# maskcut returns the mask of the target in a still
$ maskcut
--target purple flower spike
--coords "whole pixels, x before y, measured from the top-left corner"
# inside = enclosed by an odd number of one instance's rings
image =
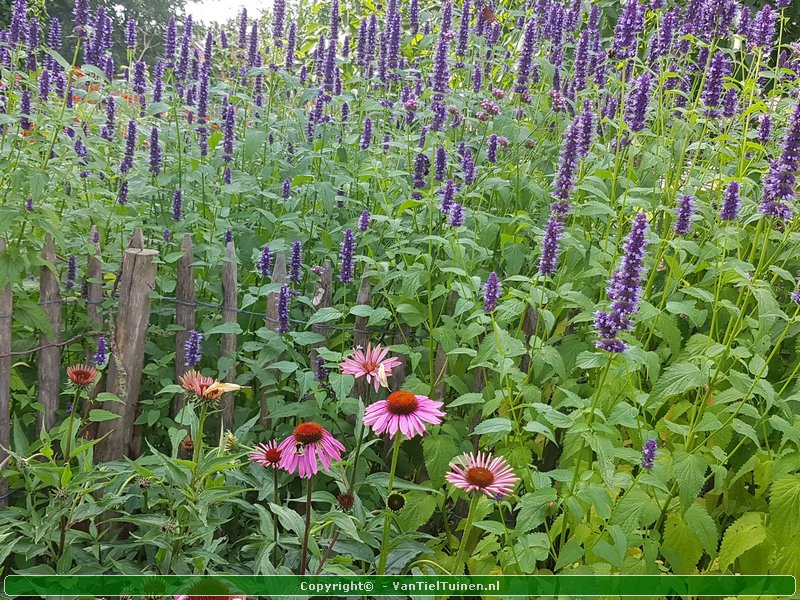
[[[560,239],[563,233],[563,224],[556,214],[552,214],[549,219],[545,230],[542,245],[539,267],[539,272],[544,275],[551,276],[555,273],[559,254],[559,247]]]
[[[693,196],[682,194],[676,210],[676,220],[674,226],[674,231],[676,235],[684,236],[689,233],[691,226],[691,218],[695,209]]]
[[[175,221],[182,221],[182,209],[183,195],[181,189],[176,189],[173,195],[172,216]]]
[[[282,334],[288,333],[290,330],[290,323],[289,314],[290,302],[292,293],[288,285],[284,284],[280,290],[278,300],[278,332]]]
[[[135,50],[137,43],[137,21],[134,19],[129,19],[126,24],[126,45],[128,50]]]
[[[368,210],[363,210],[359,218],[358,227],[359,231],[365,232],[369,229],[371,221],[370,214]]]
[[[354,269],[354,259],[355,241],[352,229],[348,228],[344,234],[344,239],[341,246],[340,261],[341,265],[339,278],[342,283],[350,283],[353,281]]]
[[[260,253],[257,265],[260,274],[264,277],[268,277],[271,272],[271,252],[269,246],[265,245]]]
[[[159,130],[154,126],[151,131],[150,142],[150,166],[149,171],[154,175],[158,175],[161,170],[161,166],[162,156],[159,141]]]
[[[76,256],[72,255],[68,257],[67,266],[67,274],[66,287],[70,289],[74,288],[76,280],[77,274],[77,261]]]
[[[100,335],[97,340],[96,351],[93,357],[93,360],[96,366],[100,367],[105,365],[108,361],[108,347],[107,342],[105,336]]]
[[[648,439],[645,443],[642,449],[642,453],[641,464],[642,468],[649,470],[653,470],[655,459],[658,453],[657,450],[657,439]]]
[[[302,264],[302,242],[298,240],[292,243],[292,250],[290,262],[289,281],[297,285],[299,285],[301,281],[302,271],[301,272]]]
[[[731,221],[737,218],[740,206],[740,199],[739,195],[740,187],[739,182],[733,181],[729,183],[726,189],[724,199],[720,213],[721,220],[727,221]]]
[[[501,284],[496,272],[491,272],[484,285],[484,311],[487,313],[492,313],[496,310],[498,301],[501,294]]]
[[[370,117],[366,117],[364,123],[363,133],[362,134],[360,146],[362,150],[368,149],[371,143],[372,137],[372,121]]]
[[[650,96],[652,77],[649,72],[645,72],[636,82],[633,90],[627,100],[625,114],[625,121],[632,131],[637,132],[644,129],[648,105],[650,100]],[[637,2],[631,2],[633,5]]]
[[[202,334],[195,330],[190,330],[185,346],[186,357],[185,358],[185,366],[188,368],[193,368],[200,362],[202,355],[201,343],[203,338]]]
[[[457,228],[463,226],[465,219],[465,211],[461,203],[454,203],[450,211],[450,216],[449,223],[452,227]]]

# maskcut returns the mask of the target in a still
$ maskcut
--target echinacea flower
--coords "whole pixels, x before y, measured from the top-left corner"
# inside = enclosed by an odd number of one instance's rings
[[[329,432],[316,422],[302,422],[295,428],[292,434],[281,442],[277,449],[281,452],[280,467],[290,473],[297,471],[301,478],[309,478],[318,472],[318,460],[326,473],[334,460],[340,460],[342,454],[345,450],[344,446]]]
[[[242,386],[235,384],[220,382],[195,370],[191,370],[178,377],[178,384],[190,394],[194,396],[199,400],[203,400],[212,402],[218,400],[223,394],[240,390]]]
[[[370,426],[378,436],[388,430],[390,438],[394,438],[398,431],[402,433],[408,438],[425,434],[426,424],[439,425],[445,415],[441,409],[443,402],[433,400],[425,396],[401,390],[391,393],[386,400],[376,402],[367,407],[363,419],[364,424]]]
[[[250,460],[266,468],[278,469],[281,461],[282,453],[275,440],[270,440],[267,444],[262,443],[257,445],[249,455]]]
[[[71,384],[75,386],[87,386],[91,385],[95,382],[97,371],[94,367],[82,364],[67,366],[67,377]]]
[[[340,365],[343,374],[353,375],[356,379],[365,375],[368,384],[374,383],[374,387],[376,392],[380,389],[381,379],[390,376],[394,367],[400,366],[400,360],[395,357],[386,358],[389,350],[378,345],[373,349],[369,343],[365,352],[362,348],[356,349],[352,356],[345,358]]]
[[[446,480],[451,484],[467,492],[477,491],[497,500],[502,498],[511,493],[519,479],[503,457],[494,457],[488,453],[477,452],[477,455],[470,453],[458,456],[450,464],[451,469],[445,476]]]

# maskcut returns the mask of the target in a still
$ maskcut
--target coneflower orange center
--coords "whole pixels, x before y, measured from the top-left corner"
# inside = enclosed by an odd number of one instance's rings
[[[492,484],[495,479],[494,473],[488,469],[481,467],[473,467],[468,469],[465,476],[468,482],[473,485],[484,488]]]
[[[406,391],[397,391],[390,394],[387,399],[387,407],[389,412],[396,415],[408,415],[413,413],[418,407],[418,402],[414,394]]]
[[[264,457],[268,462],[272,463],[276,463],[280,462],[281,458],[281,451],[276,448],[270,448],[264,453]]]
[[[299,442],[307,445],[321,441],[323,436],[323,429],[319,424],[312,422],[305,422],[307,423],[302,423],[296,427],[293,433],[295,439]]]

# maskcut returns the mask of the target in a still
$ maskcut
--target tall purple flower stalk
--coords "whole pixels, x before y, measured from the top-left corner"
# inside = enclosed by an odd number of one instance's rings
[[[236,114],[236,110],[235,106],[231,104],[227,104],[223,110],[224,117],[223,134],[223,161],[227,162],[231,162],[233,158],[235,138]]]
[[[644,267],[644,257],[647,243],[646,236],[648,225],[646,213],[638,213],[634,219],[631,230],[623,247],[623,256],[621,264],[614,272],[607,288],[607,294],[612,303],[609,310],[595,313],[594,325],[599,337],[596,343],[596,348],[616,353],[623,352],[626,346],[618,337],[618,333],[632,328],[631,315],[637,311],[642,292],[641,284]]]
[[[296,240],[292,245],[289,274],[289,281],[296,285],[300,285],[302,274],[302,244],[300,240]]]
[[[258,261],[257,266],[260,274],[264,277],[268,277],[271,272],[271,252],[269,246],[265,245],[260,252]]]
[[[561,216],[570,210],[568,202],[575,183],[577,173],[579,157],[578,151],[582,131],[581,124],[577,117],[567,128],[562,146],[558,170],[554,182],[554,189],[551,196],[556,200],[555,212]]]
[[[449,214],[453,205],[456,189],[455,183],[452,179],[448,179],[441,191],[442,200],[440,206],[441,211],[445,214]]]
[[[691,228],[691,219],[695,209],[694,200],[692,196],[686,194],[682,194],[678,203],[676,210],[676,220],[674,226],[675,235],[684,236],[688,234]]]
[[[435,155],[434,172],[434,179],[437,181],[444,181],[446,173],[447,152],[443,146],[439,146],[436,151]]]
[[[551,214],[545,229],[542,245],[539,266],[539,272],[544,275],[549,276],[553,275],[556,270],[559,252],[560,239],[563,233],[563,223],[557,214]]]
[[[176,189],[173,194],[172,211],[172,218],[176,221],[181,221],[182,219],[183,194],[181,189]]]
[[[129,184],[127,180],[121,181],[120,187],[117,198],[118,204],[125,206],[128,202],[128,196]]]
[[[364,121],[364,125],[360,145],[361,149],[364,150],[368,149],[371,143],[372,137],[372,121],[370,117],[366,117]]]
[[[721,101],[722,95],[723,79],[730,74],[730,61],[722,51],[717,51],[712,58],[707,73],[704,88],[701,95],[703,102],[707,109],[707,113],[712,116],[716,113]]]
[[[199,363],[202,357],[202,350],[201,345],[203,337],[201,333],[193,329],[189,331],[189,335],[185,343],[185,366],[188,368],[193,368]]]
[[[294,59],[296,43],[296,22],[291,22],[289,29],[285,59],[285,68],[290,71],[294,64]]]
[[[434,99],[441,102],[444,98],[450,88],[450,72],[447,60],[449,49],[449,38],[442,33],[439,34],[434,58],[432,80],[432,90],[435,92]]]
[[[735,181],[731,181],[728,185],[725,192],[720,214],[720,219],[726,221],[731,221],[737,218],[740,206],[740,187],[739,183]]]
[[[648,439],[645,443],[642,449],[641,467],[647,470],[652,470],[654,466],[654,462],[657,455],[657,439]]]
[[[96,366],[101,367],[107,363],[109,354],[107,342],[105,336],[99,335],[97,340],[96,349],[95,353],[93,357],[93,361]]]
[[[489,136],[487,146],[487,161],[493,163],[497,162],[497,158],[498,136],[494,133]]]
[[[126,24],[126,45],[128,50],[135,50],[137,45],[137,40],[138,36],[137,31],[137,21],[134,19],[129,19]]]
[[[283,43],[284,26],[286,10],[286,0],[276,0],[273,2],[272,19],[272,33],[274,42],[277,47],[281,47]]]
[[[158,175],[161,170],[162,155],[159,140],[159,130],[154,126],[151,131],[150,142],[150,164],[149,171],[154,175]]]
[[[340,261],[340,269],[339,280],[343,283],[352,283],[354,274],[354,262],[355,240],[353,230],[348,228],[345,232],[343,241],[341,246]]]
[[[463,226],[465,219],[465,210],[461,203],[454,203],[450,211],[449,225],[456,228]]]
[[[645,126],[647,111],[650,99],[652,77],[649,72],[645,72],[640,76],[636,82],[633,90],[627,100],[625,109],[625,119],[626,123],[631,130],[635,132],[641,131]]]
[[[164,35],[164,58],[171,67],[176,53],[177,37],[177,24],[176,19],[173,15],[169,20]]]
[[[370,214],[368,210],[363,210],[359,218],[358,224],[358,228],[361,232],[365,232],[369,229],[371,221]]]
[[[486,281],[483,288],[484,294],[484,311],[487,313],[492,313],[496,310],[498,301],[501,294],[501,284],[496,272],[491,272]]]
[[[69,255],[67,263],[67,272],[66,287],[70,289],[74,288],[77,276],[77,258],[73,255]]]
[[[278,318],[278,332],[282,334],[288,333],[290,330],[290,320],[289,316],[290,302],[292,293],[288,285],[284,284],[281,288],[279,294],[277,306]]]
[[[126,138],[126,144],[124,156],[120,166],[120,171],[123,175],[129,172],[133,165],[134,157],[138,134],[136,122],[131,119],[128,123]]]

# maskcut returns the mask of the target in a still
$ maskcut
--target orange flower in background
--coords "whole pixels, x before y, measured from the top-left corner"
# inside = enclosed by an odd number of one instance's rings
[[[72,384],[76,386],[88,386],[94,383],[97,375],[97,371],[94,367],[87,365],[79,364],[70,366],[67,369],[67,377]]]

